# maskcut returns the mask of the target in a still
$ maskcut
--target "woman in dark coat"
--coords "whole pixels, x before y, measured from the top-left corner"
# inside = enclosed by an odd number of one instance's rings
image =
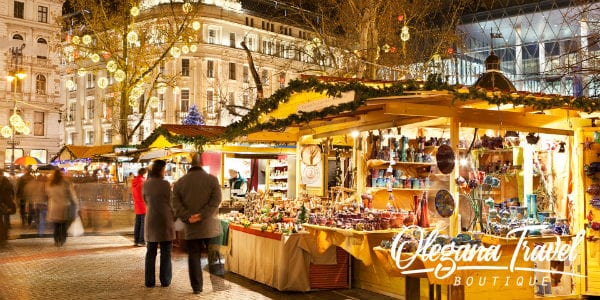
[[[145,262],[145,283],[146,287],[155,287],[155,266],[158,246],[160,245],[160,263],[159,278],[162,287],[166,287],[170,285],[172,277],[172,267],[171,258],[172,242],[175,236],[174,223],[174,213],[171,202],[171,193],[169,181],[164,180],[166,162],[163,160],[155,160],[152,165],[149,174],[149,178],[144,182],[142,194],[147,208],[145,220],[145,239],[147,247]]]

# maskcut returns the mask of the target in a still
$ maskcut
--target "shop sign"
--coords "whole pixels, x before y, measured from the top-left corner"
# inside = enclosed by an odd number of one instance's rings
[[[486,246],[469,244],[457,245],[453,241],[445,245],[438,242],[441,237],[437,229],[427,234],[421,227],[412,232],[418,242],[415,250],[411,249],[410,252],[402,252],[411,241],[403,240],[402,235],[410,234],[409,229],[405,229],[396,236],[391,245],[391,255],[397,268],[405,275],[432,273],[435,278],[446,281],[451,280],[454,285],[478,285],[508,286],[512,284],[520,286],[526,285],[535,286],[534,272],[538,272],[580,277],[586,277],[581,274],[553,269],[534,268],[523,266],[523,262],[534,267],[534,263],[557,261],[574,261],[577,255],[576,250],[585,238],[585,230],[579,231],[568,244],[556,235],[556,241],[539,243],[527,238],[528,230],[539,230],[538,226],[515,228],[508,233],[507,237],[520,236],[512,253],[503,253],[502,245],[494,245]],[[423,263],[424,269],[414,269],[413,265],[418,259]],[[470,272],[479,274],[475,283],[473,276],[464,276]],[[523,272],[531,272],[533,276],[524,279]],[[490,276],[480,276],[486,272],[490,272]],[[514,272],[519,272],[519,276],[511,276]],[[506,255],[510,255],[510,260],[506,259]],[[496,273],[504,275],[498,277]],[[518,260],[522,263],[517,265]]]
[[[320,111],[325,108],[351,102],[354,101],[355,91],[351,91],[347,92],[341,93],[341,97],[328,97],[324,98],[314,99],[309,102],[304,103],[297,105],[297,113],[302,112],[307,112]]]

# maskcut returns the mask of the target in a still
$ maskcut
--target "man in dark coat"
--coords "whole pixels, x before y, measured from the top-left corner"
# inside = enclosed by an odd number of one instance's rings
[[[221,225],[219,219],[217,218],[219,206],[221,202],[221,192],[220,185],[217,178],[203,170],[201,166],[201,158],[200,154],[195,154],[192,159],[191,167],[186,175],[182,177],[174,184],[173,191],[173,204],[177,217],[181,219],[184,223],[184,237],[188,251],[188,262],[190,282],[195,295],[201,293],[203,287],[201,263],[201,249],[202,245],[207,244],[209,239],[221,235],[222,231]]]
[[[27,200],[25,188],[27,184],[31,182],[35,179],[31,173],[31,166],[27,166],[24,170],[24,174],[18,179],[17,184],[17,188],[16,192],[17,200],[19,204],[19,210],[21,218],[21,222],[23,227],[31,225],[33,218],[33,203]]]
[[[14,189],[12,184],[8,178],[2,174],[0,176],[0,247],[4,247],[7,243],[8,235],[8,230],[10,226],[10,219],[4,217],[16,213],[16,205],[14,201]]]

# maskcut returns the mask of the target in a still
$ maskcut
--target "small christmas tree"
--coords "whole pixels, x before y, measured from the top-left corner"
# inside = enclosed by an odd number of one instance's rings
[[[190,107],[186,117],[182,120],[182,124],[185,125],[205,125],[205,123],[202,115],[198,110],[196,104],[192,104]]]

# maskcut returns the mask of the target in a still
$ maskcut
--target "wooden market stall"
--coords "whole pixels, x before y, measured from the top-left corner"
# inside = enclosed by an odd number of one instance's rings
[[[352,285],[397,297],[412,297],[417,294],[454,299],[473,299],[500,292],[517,299],[530,299],[538,295],[563,299],[580,295],[590,286],[580,275],[586,260],[583,254],[582,237],[575,235],[586,226],[583,214],[583,163],[580,159],[586,129],[592,121],[580,117],[576,110],[566,109],[557,104],[556,96],[490,93],[470,90],[444,91],[421,87],[410,92],[404,91],[377,93],[353,82],[337,85],[313,82],[282,98],[267,99],[255,119],[250,118],[226,130],[225,134],[275,131],[297,141],[297,191],[306,191],[306,169],[316,173],[318,183],[308,194],[329,197],[325,215],[315,211],[315,220],[304,226],[315,239],[318,249],[324,250],[336,245],[352,256]],[[519,261],[525,271],[518,273],[506,270],[488,276],[527,275],[528,284],[510,286],[461,284],[453,285],[448,280],[416,279],[386,265],[392,257],[377,246],[388,243],[403,228],[391,228],[391,218],[405,225],[415,224],[416,212],[428,212],[427,222],[419,224],[451,238],[463,233],[473,238],[479,230],[489,230],[479,244],[488,247],[500,245],[505,251],[499,263],[504,263],[517,249],[518,239],[505,237],[507,225],[499,213],[509,214],[511,206],[529,209],[521,222],[542,224],[539,220],[547,216],[546,223],[559,219],[561,232],[557,235],[546,230],[541,236],[525,236],[523,240],[531,245],[559,246],[557,236],[568,247],[573,246],[575,255],[568,261]],[[331,186],[325,175],[337,143],[351,147],[345,168],[348,178],[339,186]],[[453,151],[451,168],[439,164],[437,154],[444,144]],[[356,222],[353,218],[371,213],[376,219]],[[393,88],[390,84],[376,83],[372,86]],[[330,194],[331,190],[345,192],[340,197]],[[314,90],[329,90],[329,95]],[[531,206],[533,197],[540,201]],[[481,213],[474,212],[475,205]],[[382,216],[386,222],[377,221]],[[534,211],[539,206],[540,214]]]

